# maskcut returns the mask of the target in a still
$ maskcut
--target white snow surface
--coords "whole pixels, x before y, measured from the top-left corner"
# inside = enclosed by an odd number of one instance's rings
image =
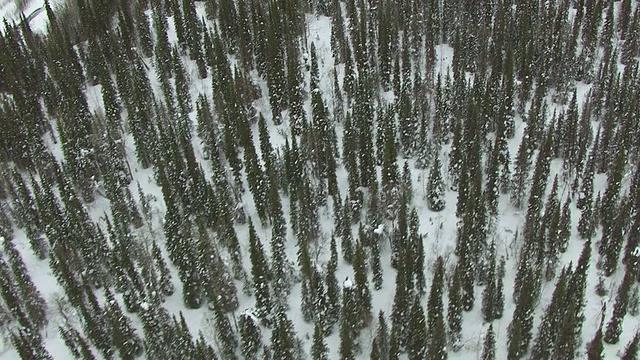
[[[455,207],[457,193],[447,190],[445,194],[446,207],[444,211],[435,213],[428,210],[425,199],[425,186],[428,170],[418,170],[410,158],[414,193],[413,204],[420,217],[420,230],[424,237],[426,281],[430,284],[436,257],[443,256],[448,279],[456,262],[454,253],[456,226]],[[507,195],[500,195],[499,217],[490,236],[496,241],[498,254],[507,258],[505,285],[505,309],[503,318],[493,322],[497,345],[497,359],[506,359],[507,326],[510,322],[514,307],[511,295],[517,264],[520,244],[514,235],[524,222],[524,213],[511,206]],[[23,230],[15,229],[16,245],[23,256],[33,280],[48,302],[49,322],[43,334],[47,348],[54,359],[70,359],[71,355],[58,335],[57,326],[63,323],[59,302],[64,296],[46,261],[39,261],[33,256]],[[139,231],[137,236],[163,238],[162,222],[165,206],[160,189],[153,179],[153,171],[136,166],[132,137],[128,135],[125,142],[135,179],[131,186],[132,193],[136,195],[138,182],[145,194],[152,197],[153,221]],[[334,62],[330,49],[330,18],[308,15],[308,43],[314,42],[317,50],[320,75],[320,86],[325,102],[330,100]],[[603,299],[595,295],[597,247],[595,240],[588,276],[586,316],[582,333],[583,347],[592,337],[600,321],[601,302],[605,300],[612,304],[622,275],[620,270],[604,281],[609,294]],[[488,325],[483,322],[480,306],[482,287],[476,286],[475,305],[472,311],[464,314],[462,347],[458,352],[448,351],[449,359],[477,359],[481,355],[483,337]],[[185,310],[181,296],[181,284],[172,266],[175,293],[163,303],[172,315],[182,311],[193,335],[200,331],[213,343],[212,313],[205,306],[196,310]],[[390,316],[395,288],[395,271],[390,266],[389,247],[382,247],[383,279],[382,289],[372,292],[373,315],[381,310]],[[301,299],[300,284],[296,284],[289,299],[290,308],[288,315],[293,322],[298,335],[309,351],[314,326],[303,320],[300,307]],[[333,226],[332,213],[333,202],[329,200],[327,206],[320,209],[322,237],[311,249],[321,265],[329,259],[329,240]],[[289,134],[286,125],[275,126],[272,122],[267,98],[263,97],[254,103],[255,108],[263,114],[268,122],[273,146],[278,149]],[[621,339],[618,345],[605,345],[605,359],[613,359],[629,340],[638,326],[638,318],[627,314],[624,321]],[[567,250],[561,257],[559,267],[570,262],[575,264],[583,245],[577,234],[578,211],[573,205],[572,236]],[[195,64],[186,58],[182,58],[192,79],[192,95],[211,92],[210,79],[198,80]],[[436,70],[445,74],[451,62],[453,50],[449,45],[438,45],[436,49]],[[550,299],[555,283],[551,281],[543,283],[542,296],[536,311],[534,327],[539,324],[541,315]],[[370,328],[363,331],[359,339],[363,352],[356,358],[368,360],[371,342],[376,326],[375,321]],[[96,201],[88,205],[88,210],[96,222],[101,223],[100,217],[109,209],[108,201],[99,195]],[[352,286],[353,269],[340,259],[337,274],[338,279],[348,279],[342,284],[346,287]],[[244,252],[245,269],[250,270],[247,241],[248,235],[246,226],[235,226]],[[6,333],[0,344],[0,359],[18,359]],[[510,154],[515,156],[524,128],[522,120],[516,116],[516,137],[509,141]],[[325,340],[330,348],[329,358],[338,359],[339,336],[337,330]],[[16,16],[15,1],[0,0],[0,14],[9,17]],[[99,88],[88,88],[91,108],[101,107]],[[240,309],[251,309],[255,300],[239,291]],[[257,219],[251,196],[247,191],[242,204],[250,215]],[[256,230],[268,252],[270,229],[257,226]],[[346,194],[346,171],[341,166],[337,171],[343,199]],[[294,261],[296,256],[295,241],[290,233],[286,250],[288,258]],[[606,175],[597,175],[595,179],[595,193],[604,192],[606,185]],[[591,86],[578,82],[578,98],[580,104]],[[559,191],[562,203],[568,194],[570,184],[561,181]],[[558,173],[563,180],[560,160],[553,160],[551,178]],[[202,163],[202,146],[194,135],[194,150]],[[60,147],[49,140],[49,145],[57,158],[62,159]],[[129,314],[134,323],[142,336],[139,319],[135,314]],[[159,92],[155,72],[147,76]],[[170,40],[176,40],[172,19],[170,17]],[[252,77],[265,90],[265,82],[252,72]],[[32,0],[27,9],[34,9],[42,5],[36,0]],[[372,232],[383,235],[385,225],[381,224]],[[76,312],[67,309],[72,320],[79,324]],[[342,125],[337,123],[338,144],[342,136]],[[393,101],[393,93],[382,97],[383,101]],[[283,200],[283,212],[288,215],[288,202]],[[338,76],[342,79],[343,66],[338,66]],[[268,332],[265,328],[263,339],[268,342]],[[445,146],[442,151],[445,156],[451,148]],[[612,310],[610,305],[606,315],[608,321]],[[203,12],[202,4],[198,3],[198,11]],[[102,299],[103,295],[100,290],[95,293]],[[153,69],[153,63],[147,59],[147,64]],[[310,115],[310,102],[305,104]],[[599,232],[593,239],[599,239]],[[238,315],[245,310],[237,310]]]
[[[44,10],[44,0],[0,0],[0,19],[7,19],[8,23],[15,22],[19,22],[22,16],[29,19],[30,26],[33,31],[42,33],[45,32],[48,24],[48,19],[46,13]],[[49,3],[54,11],[66,1],[64,0],[50,0]],[[0,31],[4,31],[4,29],[0,27]]]

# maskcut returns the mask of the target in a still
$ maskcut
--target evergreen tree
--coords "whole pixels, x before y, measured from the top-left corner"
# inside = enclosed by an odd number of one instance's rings
[[[293,360],[299,358],[296,349],[297,340],[293,326],[293,323],[287,317],[285,313],[282,309],[278,309],[274,317],[274,329],[271,336],[271,349],[274,359]]]
[[[221,356],[225,359],[233,360],[237,359],[236,352],[238,344],[238,340],[227,315],[223,313],[219,306],[214,304],[213,309],[213,314],[215,323],[216,335],[216,339],[219,341],[221,350]]]
[[[272,112],[272,119],[277,126],[281,123],[281,118],[280,113],[284,108],[287,103],[285,88],[282,87],[286,84],[284,64],[283,45],[281,39],[284,39],[280,31],[283,31],[279,16],[274,5],[269,13],[269,24],[266,35],[266,75],[269,92],[269,99]]]
[[[535,297],[534,290],[537,279],[536,270],[530,270],[527,274],[525,279],[523,279],[523,284],[516,302],[516,308],[511,322],[508,328],[508,359],[513,360],[522,358],[526,353],[532,336],[533,320],[533,306]]]
[[[417,296],[414,301],[411,309],[407,350],[410,359],[413,360],[424,359],[427,351],[427,343],[424,339],[428,339],[426,322],[423,309]]]
[[[538,333],[534,341],[534,345],[531,351],[532,356],[538,358],[549,358],[553,349],[553,345],[557,340],[560,323],[563,319],[563,302],[566,296],[567,286],[570,273],[564,268],[559,277],[554,290],[550,304],[546,309],[541,322],[538,328]]]
[[[604,321],[604,315],[606,308],[606,304],[603,304],[601,314],[601,320],[599,324],[595,334],[593,338],[587,345],[587,360],[599,360],[603,359],[604,344],[603,341],[603,334],[602,330]]]
[[[135,17],[136,27],[138,39],[138,43],[145,57],[151,57],[153,54],[153,39],[151,35],[149,21],[147,16],[144,12],[142,4],[137,4],[135,7]]]
[[[270,273],[260,239],[258,237],[253,226],[253,223],[249,219],[249,234],[250,256],[252,267],[251,271],[256,299],[256,307],[257,311],[256,315],[264,321],[268,321],[269,316],[271,312],[271,302],[269,284],[271,278]]]
[[[530,156],[529,141],[526,135],[524,135],[518,149],[512,183],[510,187],[511,191],[510,196],[513,205],[519,208],[522,206],[523,199],[526,192],[526,184],[531,164],[530,161]]]
[[[311,349],[311,356],[313,360],[328,360],[328,348],[325,342],[325,337],[324,332],[319,322],[316,322],[314,329],[312,346]]]
[[[577,350],[580,343],[581,332],[585,317],[584,312],[587,274],[591,252],[591,244],[588,240],[584,245],[576,267],[568,282],[566,296],[564,301],[563,310],[564,316],[559,325],[558,337],[555,343],[552,357],[557,358],[565,358],[572,357]]]
[[[444,186],[441,173],[441,166],[439,158],[436,154],[429,176],[427,190],[427,201],[429,209],[433,211],[442,211],[445,205],[444,196]]]
[[[341,360],[355,360],[355,346],[352,331],[345,316],[342,316],[340,324],[340,343],[339,352]]]
[[[444,283],[444,263],[442,257],[438,257],[436,261],[434,275],[429,296],[427,307],[427,346],[426,359],[435,360],[443,360],[447,358],[446,348],[447,340],[447,335],[444,321],[444,308],[442,300]]]
[[[0,276],[1,294],[5,305],[22,327],[27,328],[32,328],[33,326],[24,308],[20,299],[18,290],[14,280],[12,279],[9,268],[5,262],[4,258],[0,258]]]
[[[334,237],[332,237],[330,246],[331,252],[331,257],[329,262],[327,265],[327,271],[325,277],[326,294],[328,307],[326,317],[325,319],[328,325],[333,325],[339,320],[340,312],[340,289],[336,275],[338,263],[338,256]]]
[[[496,359],[496,342],[495,335],[493,329],[493,325],[489,323],[489,326],[485,335],[482,355],[481,358],[483,360],[492,360]]]
[[[159,284],[162,292],[165,296],[171,296],[174,291],[174,286],[171,280],[171,276],[169,270],[159,247],[156,242],[153,242],[152,247],[152,255],[157,267],[160,274]]]
[[[622,332],[622,322],[627,312],[629,299],[629,293],[633,279],[629,271],[626,271],[623,279],[618,289],[611,319],[608,323],[606,329],[603,340],[609,344],[614,344],[618,343],[620,335]]]
[[[371,356],[372,360],[374,360],[376,355],[378,360],[387,359],[389,356],[390,347],[389,340],[389,332],[386,320],[384,313],[381,310],[378,315],[378,324],[374,338],[372,344],[372,352]],[[424,313],[423,318],[424,320]]]
[[[463,307],[461,302],[462,292],[461,286],[462,276],[462,267],[458,264],[455,268],[452,281],[449,288],[449,298],[447,316],[448,327],[450,336],[454,349],[458,349],[460,345],[462,328],[462,315]]]
[[[638,357],[638,353],[640,341],[640,332],[636,331],[635,335],[634,336],[630,342],[626,345],[624,352],[621,358],[621,360],[636,360]]]
[[[371,266],[373,274],[373,282],[375,290],[381,290],[383,282],[382,269],[380,255],[380,243],[379,245],[380,240],[377,237],[372,240],[371,253]]]
[[[389,354],[388,359],[391,360],[397,360],[399,359],[400,351],[399,344],[396,333],[394,327],[392,327],[390,336],[389,345]]]
[[[107,289],[106,296],[107,301],[106,310],[106,316],[109,322],[114,345],[118,350],[119,354],[122,359],[133,359],[136,357],[141,355],[143,350],[142,341],[135,332],[130,320],[122,311],[117,301],[114,299],[112,294]]]
[[[23,360],[39,359],[44,360],[54,360],[43,345],[41,336],[33,330],[28,328],[20,328],[17,333],[13,332],[10,334],[11,341],[17,351],[19,356]]]
[[[368,282],[364,248],[362,242],[359,241],[356,247],[353,264],[356,295],[356,299],[355,299],[357,306],[355,310],[358,317],[358,321],[356,325],[359,329],[364,328],[371,322],[371,296]]]
[[[496,266],[495,241],[492,241],[489,251],[488,266],[486,273],[486,284],[482,294],[482,311],[485,322],[490,322],[497,318],[495,306],[497,305],[496,299],[499,295],[497,292],[497,280],[498,276]]]
[[[46,308],[46,303],[40,292],[34,284],[22,259],[22,257],[16,248],[9,234],[3,234],[0,230],[0,239],[4,236],[4,247],[7,257],[8,262],[10,266],[23,304],[31,322],[38,328],[41,327],[47,323]]]
[[[253,314],[247,311],[240,316],[239,323],[241,343],[241,348],[242,354],[245,359],[258,359],[261,350],[263,346],[259,325],[257,324]]]

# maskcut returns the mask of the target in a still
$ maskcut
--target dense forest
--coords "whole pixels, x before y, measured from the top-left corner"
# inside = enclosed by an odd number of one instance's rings
[[[13,359],[353,359],[637,359],[640,336],[640,3],[628,0],[117,0],[43,1],[44,28],[34,29],[26,16],[4,21],[0,43],[0,358]]]

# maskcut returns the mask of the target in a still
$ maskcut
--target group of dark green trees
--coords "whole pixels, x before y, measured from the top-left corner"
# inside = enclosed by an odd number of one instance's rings
[[[46,33],[32,30],[27,19],[5,23],[0,38],[0,323],[22,359],[50,359],[42,331],[55,326],[73,358],[224,359],[329,359],[329,336],[339,339],[339,358],[354,359],[361,353],[383,360],[399,358],[441,360],[465,346],[464,314],[479,309],[487,325],[481,359],[498,359],[502,340],[508,359],[604,359],[606,345],[620,342],[625,316],[638,316],[640,271],[640,106],[640,6],[630,0],[489,1],[383,0],[117,0],[71,0],[56,10],[45,0]],[[610,312],[604,306],[594,338],[582,344],[585,309],[593,291],[588,272],[598,272],[597,294],[604,297],[606,284],[618,284]],[[170,296],[181,296],[185,311],[206,307],[214,331],[194,336],[182,312],[172,314],[162,304]],[[26,258],[49,266],[64,295],[56,299],[44,297],[31,278]],[[512,239],[501,239],[501,214],[521,210],[523,222]],[[429,218],[442,210],[457,227],[453,239],[441,239]],[[314,324],[308,348],[289,317],[299,311],[304,321]],[[309,35],[311,22],[331,23],[330,42]],[[623,359],[636,359],[640,336],[637,332],[622,353]],[[389,313],[376,312],[375,296],[394,298]],[[453,254],[432,254],[435,244],[452,240]],[[255,299],[252,308],[241,312],[239,291]],[[547,307],[539,306],[542,291],[556,284]],[[564,264],[569,249],[583,249],[575,263]],[[154,182],[162,195],[159,199],[145,192],[146,182]],[[495,321],[509,322],[504,339],[496,335]],[[513,289],[504,289],[509,266],[516,272]],[[383,283],[385,270],[394,272],[396,285]],[[60,313],[65,322],[49,324],[52,312]],[[363,333],[366,328],[375,334],[369,343]]]

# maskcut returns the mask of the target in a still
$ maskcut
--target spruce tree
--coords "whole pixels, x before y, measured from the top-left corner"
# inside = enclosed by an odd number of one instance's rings
[[[392,308],[391,319],[392,327],[394,328],[396,340],[400,348],[405,345],[407,340],[408,326],[408,321],[410,314],[410,305],[409,301],[410,295],[410,289],[407,287],[410,280],[409,275],[401,268],[397,269],[395,284],[396,288],[394,296],[394,300]]]
[[[165,296],[171,296],[174,291],[174,286],[172,282],[170,273],[166,263],[160,249],[155,241],[154,241],[152,245],[152,255],[159,273],[160,273],[159,285],[162,292]]]
[[[400,345],[396,334],[395,327],[392,327],[390,335],[389,346],[389,353],[388,360],[397,360],[399,359],[400,351]]]
[[[606,308],[606,304],[603,304],[601,314],[601,319],[595,334],[592,340],[588,343],[586,348],[588,360],[599,360],[603,359],[604,344],[603,341],[603,332],[602,330],[604,321],[604,317]]]
[[[250,256],[252,267],[251,271],[256,299],[257,316],[264,321],[268,321],[272,306],[271,301],[269,285],[271,277],[262,245],[254,228],[251,220],[249,220],[249,234]]]
[[[374,349],[377,354],[377,358],[381,360],[389,357],[390,346],[389,341],[389,331],[386,319],[384,314],[381,310],[378,315],[378,324],[372,344],[372,352],[371,356],[372,360],[374,359]]]
[[[411,308],[408,339],[407,349],[409,360],[415,360],[424,359],[427,351],[427,342],[424,340],[429,338],[428,337],[426,322],[423,309],[422,308],[419,297],[416,297]]]
[[[444,307],[442,299],[444,287],[444,263],[442,257],[438,257],[436,261],[433,279],[427,305],[427,346],[426,359],[433,360],[443,360],[447,358],[446,346],[447,344],[447,334],[445,326],[444,311]]]
[[[462,269],[460,265],[457,265],[454,271],[452,281],[449,288],[447,319],[450,338],[454,348],[454,350],[459,348],[461,339],[462,325],[462,313],[463,309],[462,302],[462,290],[461,286],[462,276]]]
[[[486,273],[486,284],[482,294],[482,311],[485,322],[490,322],[497,318],[495,310],[497,293],[497,280],[498,276],[496,266],[495,241],[492,241],[489,251],[488,266]]]
[[[293,360],[299,358],[296,349],[298,340],[296,337],[293,323],[287,318],[286,314],[282,309],[278,309],[274,317],[274,329],[271,336],[271,342],[270,346],[274,359]]]
[[[240,316],[239,322],[241,346],[241,351],[244,358],[249,360],[254,359],[254,360],[259,358],[260,351],[263,347],[260,329],[253,315],[247,311]]]
[[[445,206],[444,193],[444,184],[442,179],[441,170],[441,164],[439,158],[436,154],[429,176],[427,190],[427,200],[428,206],[430,210],[438,212],[443,210]]]
[[[371,320],[371,310],[372,306],[371,301],[371,296],[369,288],[365,255],[363,244],[359,241],[357,245],[353,263],[356,292],[357,312],[359,319],[357,326],[361,328],[367,327]]]
[[[9,234],[4,234],[4,248],[7,256],[8,262],[11,268],[23,304],[31,322],[38,328],[40,328],[47,323],[46,308],[46,303],[40,292],[32,281],[22,257],[16,248]],[[0,239],[3,237],[1,234]]]
[[[17,333],[13,331],[10,335],[11,341],[17,351],[19,356],[23,360],[39,359],[40,360],[54,360],[43,345],[41,336],[34,330],[27,328],[20,328]]]
[[[621,358],[621,360],[636,360],[638,357],[638,352],[640,345],[640,332],[636,331],[636,332],[634,336],[630,342],[626,345],[624,352]]]
[[[311,351],[311,356],[313,360],[328,360],[328,348],[325,342],[325,337],[324,332],[319,322],[316,322],[314,328],[312,344]]]
[[[379,245],[380,240],[377,237],[372,240],[371,253],[371,266],[373,274],[373,282],[375,290],[380,290],[382,287],[383,281],[381,261],[380,254],[380,243]]]
[[[581,332],[585,317],[584,312],[587,275],[591,253],[591,244],[588,240],[584,245],[576,266],[569,280],[563,307],[564,316],[559,325],[558,337],[555,343],[552,357],[557,358],[565,358],[572,357],[577,350],[580,343]]]
[[[105,311],[109,323],[114,345],[118,350],[119,354],[122,359],[133,359],[136,357],[141,355],[143,350],[142,341],[135,332],[130,320],[122,311],[117,301],[114,299],[112,294],[107,290],[106,295],[107,303]]]
[[[604,341],[609,344],[617,344],[622,331],[622,322],[627,312],[629,299],[629,293],[633,279],[632,274],[628,271],[626,271],[623,279],[619,287],[617,292],[612,316],[609,322],[608,322],[604,336]]]
[[[530,270],[523,281],[522,288],[516,301],[516,306],[512,320],[508,328],[508,336],[507,345],[508,359],[513,360],[522,358],[527,352],[532,335],[533,323],[533,306],[535,299],[534,289],[537,276],[536,270]]]
[[[335,238],[332,236],[330,245],[331,253],[331,257],[329,262],[327,265],[327,271],[325,277],[325,282],[328,307],[326,319],[328,325],[332,325],[338,322],[340,314],[340,289],[336,275],[338,263],[338,256],[336,246]]]
[[[496,359],[496,342],[495,335],[493,329],[493,325],[490,323],[485,336],[483,345],[483,349],[481,357],[482,360],[492,360]]]
[[[553,345],[557,339],[560,327],[560,323],[563,319],[563,314],[564,300],[567,295],[567,285],[570,273],[565,267],[560,275],[556,284],[551,301],[547,308],[538,327],[538,333],[535,339],[531,352],[532,356],[536,358],[549,358],[553,349]]]
[[[355,346],[352,329],[348,319],[349,315],[343,313],[341,317],[340,324],[340,341],[339,352],[341,360],[355,360]]]
[[[225,359],[233,360],[237,359],[236,351],[238,344],[237,336],[227,315],[223,313],[222,309],[218,306],[214,304],[213,311],[216,333],[216,339],[220,342],[221,356]]]

